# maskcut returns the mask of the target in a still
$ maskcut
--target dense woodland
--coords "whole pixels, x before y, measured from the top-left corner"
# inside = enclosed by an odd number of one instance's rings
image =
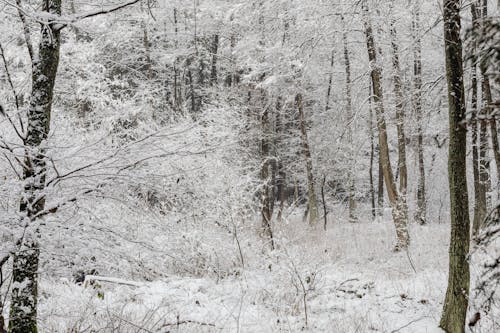
[[[166,332],[500,332],[500,112],[500,30],[499,3],[494,0],[342,0],[336,1],[314,0],[0,0],[0,253],[0,333]]]

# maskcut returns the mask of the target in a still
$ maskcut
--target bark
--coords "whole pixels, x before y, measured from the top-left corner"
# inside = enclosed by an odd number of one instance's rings
[[[421,55],[422,49],[421,45],[420,16],[420,10],[418,1],[415,1],[413,23],[413,36],[414,40],[413,47],[413,58],[414,68],[413,72],[414,76],[414,89],[413,104],[417,125],[417,145],[418,167],[417,200],[417,204],[415,214],[415,219],[418,224],[426,224],[426,210],[427,212],[426,201],[425,170],[422,121],[422,66]]]
[[[217,83],[217,64],[219,48],[219,36],[220,35],[216,34],[213,36],[212,45],[212,68],[210,72],[210,84],[212,85],[216,85]]]
[[[143,31],[143,43],[145,58],[145,68],[148,80],[151,80],[153,75],[152,70],[152,65],[150,48],[150,44],[149,40],[147,27],[145,22],[143,19],[141,22],[141,27]]]
[[[286,200],[287,200],[286,189],[286,172],[284,166],[282,157],[277,154],[278,158],[277,165],[277,196],[280,201],[280,205],[278,209],[277,218],[280,223],[282,220],[282,216]],[[278,151],[281,147],[282,143],[282,139],[284,128],[282,120],[282,106],[281,97],[279,97],[277,102],[276,109],[276,136],[275,145]]]
[[[346,95],[347,101],[346,105],[347,121],[348,122],[347,127],[348,144],[350,148],[349,154],[348,169],[348,192],[349,214],[349,222],[357,222],[356,212],[355,191],[354,174],[353,176],[354,163],[353,156],[354,156],[352,128],[353,126],[352,94],[351,89],[351,69],[350,64],[349,51],[347,45],[347,35],[344,30],[343,37],[343,49],[345,66],[346,78]],[[332,58],[333,61],[333,55]]]
[[[299,123],[301,134],[301,138],[306,165],[306,169],[308,185],[308,202],[309,224],[314,226],[317,222],[318,217],[317,198],[315,188],[312,159],[308,139],[307,132],[306,123],[303,106],[303,99],[300,93],[296,95],[295,100],[296,106],[299,112]]]
[[[469,239],[470,227],[468,211],[468,202],[466,168],[466,127],[464,123],[466,119],[466,114],[463,79],[462,44],[460,36],[461,21],[460,16],[460,0],[443,0],[444,35],[446,66],[446,71],[448,86],[449,120],[449,159],[448,163],[449,177],[451,231],[449,255],[449,267],[448,286],[445,298],[443,311],[440,323],[440,327],[448,333],[465,333],[465,324],[468,302],[468,297],[470,281],[469,265],[467,259],[467,255],[469,251]]]
[[[478,96],[477,63],[478,58],[476,53],[477,51],[477,47],[476,34],[479,33],[479,26],[478,9],[475,2],[471,2],[471,10],[473,26],[473,36],[472,65],[471,81],[472,86],[471,107],[471,116],[472,152],[473,175],[474,179],[474,206],[473,229],[473,235],[477,235],[481,221],[483,220],[486,214],[486,198],[485,189],[480,179],[479,160],[480,160],[478,146],[478,118],[479,114],[478,105]]]
[[[377,192],[377,205],[378,209],[377,212],[379,216],[383,216],[384,208],[384,174],[381,156],[380,151],[380,147],[377,143],[378,153],[378,171]]]
[[[28,123],[25,144],[26,148],[25,163],[26,167],[23,174],[25,184],[24,191],[20,204],[20,215],[24,217],[21,222],[26,226],[25,235],[13,257],[13,284],[11,298],[9,333],[37,333],[37,304],[38,292],[37,288],[39,255],[38,232],[39,214],[44,211],[45,203],[44,191],[46,176],[46,160],[44,143],[49,134],[54,86],[59,62],[60,38],[60,31],[54,28],[54,22],[47,25],[42,26],[38,57],[33,61],[32,78],[32,93],[27,117]],[[53,15],[61,15],[61,0],[51,0],[43,2],[43,11]]]
[[[481,119],[480,123],[479,148],[479,159],[480,164],[479,171],[479,179],[485,193],[485,213],[483,217],[479,222],[482,223],[490,207],[488,194],[491,190],[490,168],[490,164],[488,156],[488,123],[490,118],[489,107],[492,101],[490,82],[487,71],[485,58],[482,58],[480,65],[482,80],[481,86],[482,88],[482,107],[480,111],[480,115]],[[481,17],[482,29],[484,29],[488,14],[487,9],[487,0],[483,0],[482,5],[482,13]],[[486,31],[482,31],[482,35],[486,35]]]
[[[371,207],[372,217],[375,218],[377,213],[376,212],[375,198],[374,179],[373,175],[374,157],[374,144],[373,121],[372,97],[371,83],[370,83],[369,106],[369,123],[370,145],[370,160],[369,175],[370,187]]]
[[[325,111],[329,111],[330,107],[330,102],[332,87],[333,78],[334,60],[334,50],[332,49],[330,61],[330,70],[328,82],[327,92],[326,96]]]
[[[173,67],[174,73],[174,106],[176,111],[179,112],[181,108],[182,102],[181,88],[179,84],[179,71],[177,65],[177,59],[175,59]],[[173,11],[174,26],[175,38],[175,47],[177,50],[178,46],[178,12],[176,8],[174,8]]]
[[[392,170],[389,152],[386,123],[384,112],[382,82],[382,72],[380,67],[377,63],[377,49],[375,44],[371,22],[369,16],[368,7],[365,0],[363,4],[364,23],[368,54],[371,70],[371,78],[373,86],[375,108],[377,120],[377,125],[379,134],[380,160],[383,172],[383,176],[392,210],[392,213],[396,231],[397,242],[395,247],[395,251],[406,249],[409,244],[409,235],[407,225],[407,216],[405,208],[405,203],[397,189]]]
[[[262,228],[264,235],[268,237],[270,241],[271,248],[274,249],[274,243],[271,223],[273,212],[274,197],[273,196],[274,188],[272,165],[271,148],[271,144],[270,140],[271,136],[271,128],[269,116],[269,108],[265,107],[261,117],[262,136],[261,141],[261,152],[262,156],[261,175],[262,184],[261,197],[261,206]]]
[[[399,53],[397,41],[397,35],[394,18],[392,19],[390,29],[392,53],[393,78],[394,84],[394,90],[396,101],[396,115],[398,143],[398,167],[400,184],[399,182],[399,194],[401,202],[401,209],[404,210],[403,214],[408,215],[407,200],[407,173],[406,150],[406,140],[404,128],[404,120],[403,89],[401,79],[401,71],[399,57]]]
[[[212,44],[212,48],[211,52],[212,52],[211,72],[210,81],[212,86],[217,84],[218,77],[217,68],[218,57],[219,41],[219,36],[220,35],[216,34],[213,37]]]

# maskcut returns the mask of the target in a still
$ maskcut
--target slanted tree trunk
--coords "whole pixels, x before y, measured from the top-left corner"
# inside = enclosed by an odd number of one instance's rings
[[[39,216],[44,210],[45,204],[46,158],[46,148],[44,144],[49,134],[53,92],[59,61],[60,39],[60,31],[55,28],[56,23],[50,23],[42,26],[38,57],[34,57],[32,72],[32,90],[27,122],[25,166],[23,177],[25,183],[24,192],[20,204],[21,223],[25,229],[24,235],[13,257],[12,286],[9,326],[9,333],[37,333],[37,327],[38,272],[39,256]],[[61,15],[61,0],[43,1],[43,11],[53,15]]]
[[[391,19],[390,31],[392,51],[392,60],[393,72],[394,90],[396,101],[396,115],[398,143],[398,155],[399,185],[399,193],[401,204],[402,213],[406,216],[408,215],[407,199],[407,174],[406,151],[406,138],[404,128],[404,120],[403,89],[401,79],[401,71],[399,57],[399,53],[397,41],[397,34],[394,19]]]
[[[387,130],[384,112],[382,82],[382,71],[377,62],[377,51],[374,40],[372,27],[367,5],[366,0],[363,3],[364,23],[368,54],[370,64],[375,106],[379,136],[380,157],[385,184],[392,210],[392,213],[396,231],[397,242],[395,247],[395,251],[406,249],[409,244],[409,235],[407,225],[407,213],[405,209],[405,203],[398,191],[395,182],[392,170],[390,159],[387,135]]]
[[[466,127],[464,123],[466,119],[466,112],[463,79],[462,46],[460,35],[461,24],[460,13],[461,2],[457,0],[443,0],[444,39],[445,44],[446,71],[448,86],[449,122],[449,159],[448,163],[450,198],[451,235],[450,239],[448,284],[440,326],[444,330],[449,333],[465,333],[465,323],[468,304],[468,299],[470,280],[469,265],[467,259],[469,248],[469,240],[470,226],[469,221],[466,164]]]
[[[356,212],[355,189],[355,184],[353,171],[354,167],[354,156],[352,128],[354,126],[354,122],[352,106],[351,77],[351,73],[349,53],[347,42],[347,34],[344,29],[343,38],[343,48],[346,78],[346,97],[347,101],[346,105],[347,121],[347,136],[349,149],[348,174],[348,192],[349,214],[349,222],[357,222]]]
[[[307,132],[306,123],[303,106],[303,99],[300,93],[296,95],[295,100],[296,106],[299,112],[299,123],[301,134],[301,138],[303,149],[304,156],[306,164],[306,168],[308,187],[308,202],[309,224],[312,225],[316,225],[318,218],[317,198],[315,190],[315,186],[312,159],[308,139]]]
[[[420,224],[426,224],[426,213],[427,209],[426,204],[425,168],[424,159],[424,155],[422,119],[422,66],[421,55],[422,49],[421,45],[420,16],[420,2],[416,0],[414,2],[413,25],[413,61],[414,67],[413,71],[414,79],[414,87],[413,104],[417,125],[417,145],[418,167],[417,200],[415,215],[416,222]]]

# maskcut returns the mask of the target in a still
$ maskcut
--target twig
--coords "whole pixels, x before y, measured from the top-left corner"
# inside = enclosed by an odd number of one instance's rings
[[[411,325],[412,324],[421,320],[428,317],[429,316],[425,316],[421,317],[417,319],[413,320],[406,324],[396,329],[391,331],[390,333],[395,333]]]

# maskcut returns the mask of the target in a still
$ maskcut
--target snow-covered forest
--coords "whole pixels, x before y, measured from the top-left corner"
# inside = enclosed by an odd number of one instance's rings
[[[500,127],[500,14],[497,0],[27,0],[0,0],[0,333],[267,332],[403,332],[500,333]]]

